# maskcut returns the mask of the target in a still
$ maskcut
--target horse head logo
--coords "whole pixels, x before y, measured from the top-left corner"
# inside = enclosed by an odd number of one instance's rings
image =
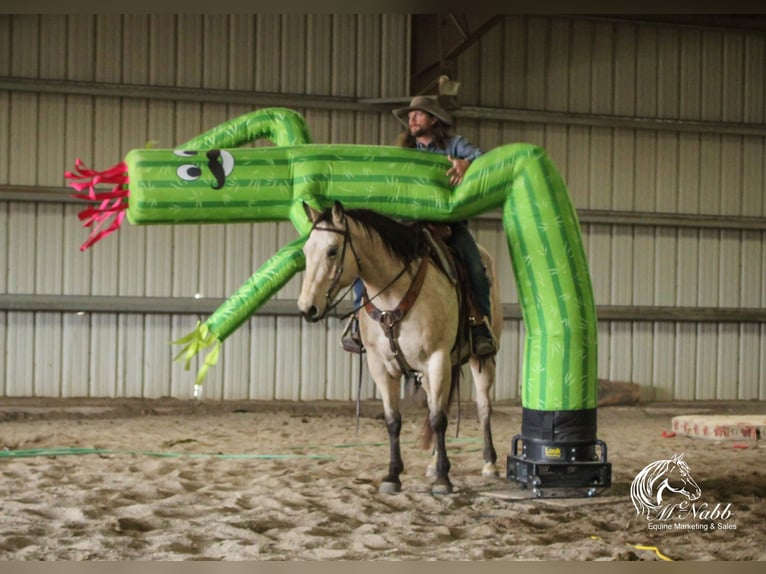
[[[631,496],[637,515],[646,514],[647,520],[656,517],[668,517],[667,508],[672,506],[677,500],[676,495],[682,496],[685,501],[692,502],[700,498],[701,490],[692,477],[690,473],[688,464],[683,460],[683,454],[676,454],[671,459],[656,461],[646,466],[634,479],[631,486]],[[663,502],[668,497],[672,499],[668,502]]]

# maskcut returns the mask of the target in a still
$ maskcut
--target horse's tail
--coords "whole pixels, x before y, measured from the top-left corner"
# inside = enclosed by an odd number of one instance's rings
[[[458,391],[462,372],[461,365],[458,363],[454,363],[452,367],[449,391],[445,414],[449,414],[454,398],[456,391]],[[431,448],[434,434],[430,422],[430,412],[427,411],[424,419],[422,433],[422,448],[427,449]]]

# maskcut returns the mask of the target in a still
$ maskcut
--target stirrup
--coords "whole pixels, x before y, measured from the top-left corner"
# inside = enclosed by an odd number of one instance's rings
[[[357,354],[361,354],[365,352],[365,350],[360,336],[358,320],[356,313],[354,313],[350,318],[345,327],[341,337],[340,345],[345,351]]]
[[[471,326],[471,341],[472,355],[480,359],[486,359],[496,354],[498,349],[497,341],[490,327],[487,317],[483,317],[481,321],[476,323],[472,317]]]

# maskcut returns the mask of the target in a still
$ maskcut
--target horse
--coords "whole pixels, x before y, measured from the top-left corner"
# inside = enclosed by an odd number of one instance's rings
[[[365,307],[377,311],[378,322],[367,312],[359,310],[360,335],[367,353],[368,370],[381,396],[390,446],[389,470],[378,487],[381,493],[401,492],[400,475],[404,469],[400,446],[401,416],[399,408],[401,375],[416,373],[427,396],[428,411],[423,430],[425,448],[434,443],[434,453],[426,474],[435,478],[430,491],[435,494],[449,494],[454,491],[449,476],[450,463],[446,452],[445,439],[450,405],[460,376],[460,366],[468,361],[472,370],[476,389],[476,402],[484,438],[482,475],[498,476],[496,452],[492,440],[490,390],[495,380],[495,361],[466,356],[454,360],[452,351],[458,337],[459,307],[457,288],[423,251],[421,236],[414,227],[367,209],[345,209],[337,200],[332,207],[320,212],[304,203],[304,208],[313,225],[303,248],[306,266],[298,303],[299,310],[307,321],[315,322],[325,318],[340,293],[359,276],[365,288]],[[491,327],[499,344],[502,322],[501,307],[493,262],[486,250],[479,247],[491,286],[490,298],[492,308]],[[414,300],[410,287],[421,280],[423,285]],[[401,315],[403,299],[411,306]]]
[[[656,461],[648,465],[636,475],[631,485],[631,496],[637,515],[646,514],[648,520],[654,517],[667,518],[672,511],[673,503],[663,503],[663,499],[668,495],[682,495],[687,501],[692,502],[700,498],[701,490],[692,477],[688,465],[683,459],[683,454],[675,454],[671,459]]]

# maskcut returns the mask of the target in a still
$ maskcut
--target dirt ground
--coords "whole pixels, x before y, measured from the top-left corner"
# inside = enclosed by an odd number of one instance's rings
[[[661,403],[599,408],[599,437],[607,443],[613,485],[593,498],[537,498],[505,478],[505,462],[512,437],[520,432],[521,408],[518,404],[496,404],[493,425],[501,472],[500,478],[482,478],[480,430],[473,405],[463,402],[459,438],[454,435],[457,409],[453,408],[448,446],[454,495],[432,496],[425,470],[430,456],[420,448],[419,434],[424,412],[413,400],[403,408],[403,456],[406,467],[401,494],[380,494],[377,488],[388,464],[388,443],[379,402],[364,403],[356,434],[353,404],[152,400],[65,400],[4,398],[0,402],[0,560],[519,560],[766,560],[763,529],[766,518],[765,441],[713,441],[670,435],[672,417],[686,413],[764,414],[765,403]],[[708,508],[731,506],[727,519],[692,520],[696,528],[658,530],[634,510],[630,495],[631,481],[648,464],[683,452]]]

